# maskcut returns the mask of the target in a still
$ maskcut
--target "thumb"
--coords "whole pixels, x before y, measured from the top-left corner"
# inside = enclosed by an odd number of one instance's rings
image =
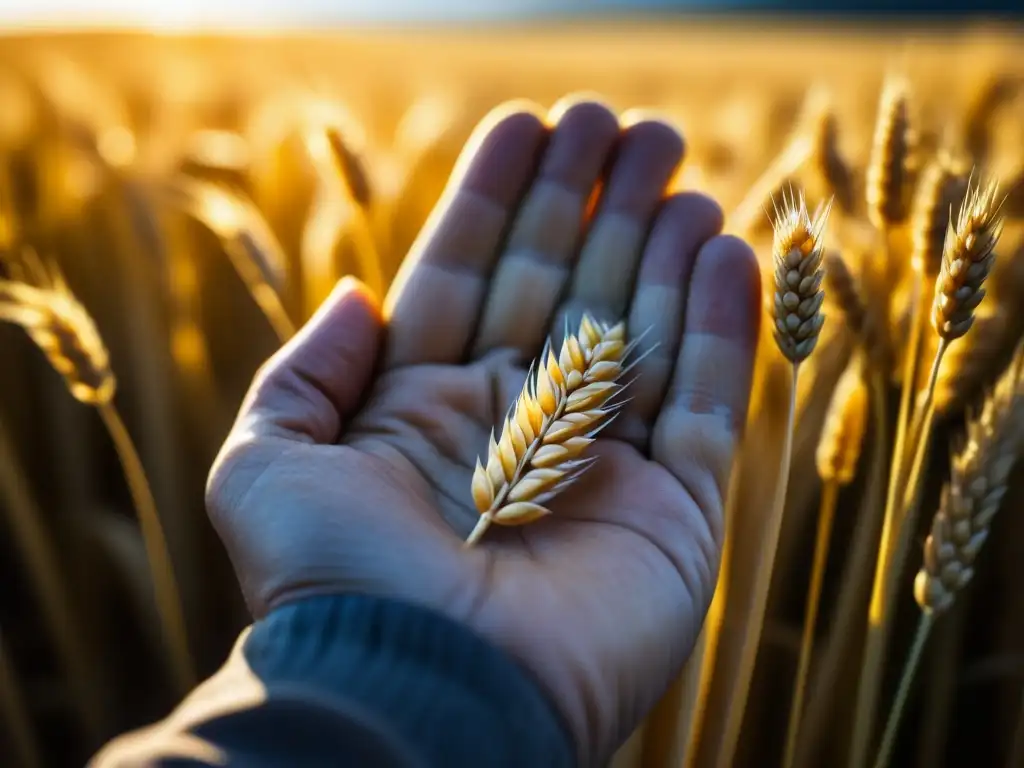
[[[233,431],[250,436],[272,436],[323,444],[336,442],[341,432],[344,420],[358,405],[371,380],[381,343],[383,326],[379,303],[374,294],[354,277],[344,277],[306,325],[260,369],[243,403]]]

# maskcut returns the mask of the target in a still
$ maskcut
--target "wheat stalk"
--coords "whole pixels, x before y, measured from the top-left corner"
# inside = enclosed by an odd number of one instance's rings
[[[967,333],[974,321],[975,311],[985,294],[983,285],[993,265],[995,247],[1002,229],[996,185],[994,181],[983,188],[978,184],[971,184],[958,217],[949,221],[939,273],[936,279],[931,322],[939,338],[928,381],[914,417],[912,462],[905,476],[900,471],[900,455],[895,453],[869,612],[869,629],[858,690],[853,743],[850,755],[851,768],[864,765],[869,750],[877,699],[885,657],[885,649],[892,623],[893,599],[915,526],[922,474],[928,450],[935,411],[934,396],[939,370],[949,344]]]
[[[166,633],[176,681],[184,692],[194,685],[195,677],[189,652],[182,607],[165,537],[150,487],[134,444],[113,402],[116,380],[109,364],[108,352],[89,313],[74,297],[54,264],[44,265],[31,254],[25,254],[25,272],[35,277],[41,286],[0,279],[0,319],[21,326],[46,356],[54,369],[62,375],[72,396],[81,402],[95,408],[103,420],[117,451],[137,512],[151,567],[158,608]]]
[[[791,192],[783,197],[781,210],[776,205],[773,226],[772,256],[774,267],[774,288],[771,306],[774,338],[780,351],[791,363],[790,390],[785,432],[780,456],[776,492],[756,566],[755,591],[751,605],[751,630],[743,639],[733,693],[726,716],[722,746],[717,765],[721,768],[731,765],[737,744],[760,640],[786,499],[792,452],[799,368],[816,346],[825,318],[821,310],[825,295],[821,289],[824,276],[824,231],[831,208],[831,200],[821,206],[812,217],[808,212],[804,197]]]
[[[619,406],[609,404],[613,397],[623,389],[619,381],[624,371],[623,362],[640,340],[625,343],[625,324],[610,325],[597,322],[585,313],[576,335],[566,334],[558,357],[548,345],[527,377],[523,390],[504,422],[499,441],[491,433],[485,466],[478,458],[471,485],[473,502],[480,514],[480,519],[466,541],[466,547],[475,544],[492,523],[510,526],[528,524],[550,513],[545,504],[576,481],[596,459],[579,458],[598,432],[608,424]]]
[[[973,576],[973,564],[988,536],[992,521],[1007,491],[1010,474],[1024,446],[1024,345],[1019,345],[1013,359],[992,390],[979,415],[968,420],[966,440],[951,462],[951,476],[945,487],[924,548],[924,562],[914,581],[914,597],[921,609],[915,639],[906,661],[875,764],[876,768],[885,768],[890,760],[900,722],[924,647],[937,616],[953,607],[957,593],[967,585]]]
[[[854,480],[867,424],[869,396],[863,357],[858,354],[849,363],[840,378],[833,393],[816,453],[816,466],[823,485],[820,504],[812,569],[806,604],[797,671],[792,697],[782,766],[788,768],[794,765],[800,725],[814,643],[814,637],[836,506],[840,489]]]

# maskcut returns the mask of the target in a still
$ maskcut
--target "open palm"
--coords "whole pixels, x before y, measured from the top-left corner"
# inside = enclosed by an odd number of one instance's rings
[[[441,202],[406,262],[381,316],[373,298],[353,281],[343,281],[313,320],[260,372],[210,478],[208,505],[255,615],[311,592],[359,591],[414,601],[463,621],[510,653],[535,675],[568,721],[584,763],[601,762],[653,704],[687,657],[710,600],[720,554],[723,491],[747,404],[759,312],[758,272],[748,247],[720,234],[721,215],[715,203],[693,192],[664,196],[684,152],[677,132],[656,119],[619,119],[597,102],[561,104],[545,121],[524,105],[508,105],[485,120],[467,149]],[[588,450],[599,462],[579,483],[551,504],[553,515],[528,527],[491,529],[478,547],[465,551],[460,544],[478,517],[468,494],[473,465],[523,383],[527,367],[566,320],[573,325],[585,310],[606,321],[625,320],[653,351],[640,362],[624,415]]]

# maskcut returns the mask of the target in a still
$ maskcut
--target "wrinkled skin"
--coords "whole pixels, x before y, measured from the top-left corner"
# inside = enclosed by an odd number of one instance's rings
[[[302,595],[356,591],[413,601],[456,618],[509,653],[536,679],[566,721],[583,764],[601,764],[647,712],[685,662],[711,598],[722,542],[722,497],[748,399],[759,312],[758,270],[747,245],[719,233],[722,214],[712,201],[695,193],[665,194],[684,152],[681,137],[664,122],[627,115],[620,119],[596,102],[566,101],[542,119],[530,105],[508,105],[485,120],[466,149],[441,202],[405,263],[382,311],[359,283],[343,281],[307,326],[261,370],[211,474],[207,503],[255,617]],[[586,309],[608,322],[625,317],[633,334],[646,329],[630,401],[620,419],[588,450],[599,460],[583,479],[551,504],[553,515],[524,528],[492,527],[476,547],[464,550],[462,541],[478,517],[468,494],[472,469],[549,335]],[[596,187],[602,190],[597,206],[587,205]]]

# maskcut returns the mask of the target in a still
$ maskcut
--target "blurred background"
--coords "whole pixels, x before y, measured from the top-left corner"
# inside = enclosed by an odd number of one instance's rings
[[[786,184],[802,188],[812,204],[836,194],[835,244],[855,267],[880,248],[865,214],[864,181],[884,77],[897,70],[910,83],[923,164],[949,143],[1005,184],[1008,218],[991,305],[1002,333],[978,353],[977,396],[1021,334],[1024,212],[1024,35],[1009,3],[831,5],[808,16],[798,4],[523,0],[519,2],[266,0],[0,0],[0,275],[0,461],[0,766],[79,766],[109,737],[160,718],[177,702],[193,667],[200,678],[215,671],[248,618],[223,551],[204,515],[205,475],[255,369],[306,319],[340,276],[354,273],[382,293],[440,193],[463,143],[478,120],[504,99],[527,97],[547,107],[569,91],[597,92],[614,107],[653,109],[685,129],[690,154],[674,187],[710,190],[728,211],[728,228],[751,239],[770,271],[770,227],[761,207]],[[1024,766],[1024,741],[1015,742],[1024,680],[1024,613],[1020,609],[1024,524],[1016,491],[965,598],[933,638],[898,746],[899,766]],[[830,325],[802,383],[790,496],[740,742],[727,764],[767,766],[780,758],[811,564],[820,486],[812,462],[833,386],[851,356],[850,336],[839,321]],[[848,741],[860,634],[840,617],[864,617],[879,520],[860,511],[867,454],[836,518],[799,764],[838,765]],[[682,748],[693,727],[684,707],[665,707],[618,758],[625,765],[716,765],[716,758]],[[892,653],[903,658],[917,608],[908,591],[945,472],[945,449],[937,452]],[[737,545],[725,569],[734,585],[751,577],[742,552],[762,539],[755,508],[732,519]],[[886,324],[898,349],[905,302],[896,282]],[[771,371],[764,372],[752,419],[771,418]],[[156,507],[176,582],[168,587],[152,516]],[[940,428],[955,436],[970,396],[952,404]],[[182,607],[185,643],[176,629],[175,591]],[[727,611],[722,636],[742,631]]]

